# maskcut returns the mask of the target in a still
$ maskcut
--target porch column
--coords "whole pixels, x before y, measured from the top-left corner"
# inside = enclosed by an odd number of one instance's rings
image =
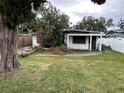
[[[100,42],[99,51],[102,51],[102,33],[100,36]]]
[[[70,46],[69,43],[70,45],[69,38],[69,34],[67,34],[67,48],[71,47]]]
[[[92,51],[92,35],[90,35],[90,51]]]

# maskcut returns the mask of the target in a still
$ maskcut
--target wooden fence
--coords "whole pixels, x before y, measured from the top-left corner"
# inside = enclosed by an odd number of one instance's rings
[[[19,35],[18,42],[18,48],[22,47],[31,46],[32,46],[32,36],[30,35]]]

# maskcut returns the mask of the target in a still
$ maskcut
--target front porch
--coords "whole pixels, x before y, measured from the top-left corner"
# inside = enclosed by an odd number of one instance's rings
[[[101,51],[102,49],[102,36],[104,35],[100,34],[90,34],[92,33],[83,34],[85,33],[81,34],[76,34],[72,33],[74,34],[66,34],[65,37],[65,42],[67,46],[67,48],[77,50],[86,50],[93,51],[97,50]],[[98,43],[98,41],[99,37],[100,39]]]

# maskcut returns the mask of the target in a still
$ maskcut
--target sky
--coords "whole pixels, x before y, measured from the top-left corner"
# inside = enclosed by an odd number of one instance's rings
[[[75,24],[79,21],[85,16],[101,17],[111,18],[114,19],[115,23],[116,22],[120,20],[120,18],[124,18],[124,0],[107,0],[105,4],[101,5],[98,5],[91,2],[91,0],[49,0],[56,8],[62,10],[60,11],[66,14],[70,17],[70,23],[71,21],[74,25]]]

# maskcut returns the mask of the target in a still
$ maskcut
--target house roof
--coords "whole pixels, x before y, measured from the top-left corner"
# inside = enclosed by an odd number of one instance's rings
[[[112,32],[115,33],[124,33],[124,30],[120,29],[115,29],[117,30],[111,30],[105,33],[105,35],[106,35]]]
[[[91,31],[87,30],[73,29],[66,29],[62,31],[64,32],[62,33],[82,33],[80,34],[85,33],[89,34],[87,33],[92,34],[101,34],[101,32],[95,31],[94,31],[89,30]]]

